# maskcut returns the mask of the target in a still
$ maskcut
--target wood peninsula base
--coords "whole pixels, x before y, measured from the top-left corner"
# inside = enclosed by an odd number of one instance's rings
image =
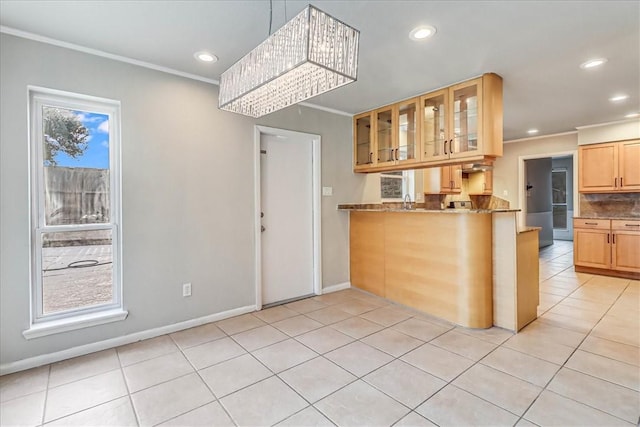
[[[515,211],[489,211],[367,210],[350,210],[350,279],[353,286],[463,326],[473,328],[488,328],[494,325],[516,331],[537,317],[538,293],[537,229],[529,229],[530,235],[519,237],[516,227]],[[501,257],[496,262],[496,253]]]

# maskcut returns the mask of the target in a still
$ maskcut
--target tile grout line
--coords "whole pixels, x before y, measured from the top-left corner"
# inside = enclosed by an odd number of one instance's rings
[[[45,419],[47,406],[49,390],[49,386],[51,374],[52,367],[49,363],[47,370],[47,379],[46,383],[44,400],[42,413],[41,420],[41,425],[45,425]]]
[[[220,400],[204,379],[197,368],[196,368],[180,346],[170,334],[168,336],[178,348],[181,354],[190,365],[194,371],[194,372],[185,375],[189,375],[195,373],[212,395],[214,399],[212,402],[208,402],[204,404],[177,415],[161,422],[162,423],[172,420],[214,402],[217,402],[224,412],[229,418],[235,426],[239,425],[227,410]],[[226,338],[226,337],[231,338],[223,329],[216,325],[217,328],[223,332],[226,336],[199,344],[200,345]],[[201,369],[206,369],[211,366],[208,366]],[[197,347],[196,345],[188,348]],[[218,362],[223,363],[224,361]],[[213,366],[218,364],[214,364]]]
[[[134,404],[127,380],[124,371],[124,367],[122,366],[122,362],[120,358],[120,353],[115,348],[116,358],[117,358],[121,373],[127,392],[127,396],[136,421],[137,425],[140,426],[140,420],[136,408]]]
[[[618,296],[610,305],[606,312],[602,315],[598,321],[585,335],[580,342],[571,353],[542,389],[536,398],[531,403],[519,418],[518,422],[523,419],[525,414],[529,411],[544,391],[553,392],[563,397],[596,410],[613,417],[620,419],[622,419],[615,415],[582,402],[580,402],[572,398],[548,389],[548,387],[558,374],[563,368],[573,370],[565,365],[579,349],[579,348],[611,309],[621,296],[624,291],[624,289]],[[580,285],[579,289],[594,278],[593,274],[592,276]],[[570,296],[568,295],[562,299],[559,303]],[[581,371],[575,371],[589,376],[589,374],[582,373]],[[627,282],[626,290],[629,285]]]

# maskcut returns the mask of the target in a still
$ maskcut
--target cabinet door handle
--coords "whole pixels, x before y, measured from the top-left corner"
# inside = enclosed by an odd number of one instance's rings
[[[607,234],[607,242],[609,245],[610,241],[610,236],[611,235]]]
[[[625,224],[626,227],[640,227],[640,224]]]
[[[444,143],[444,153],[445,155],[448,154],[447,149],[447,140],[445,140]]]
[[[372,158],[373,153],[371,152],[370,151],[368,164],[372,164],[373,163]]]
[[[614,180],[614,187],[617,188],[617,177],[615,177]]]
[[[623,177],[620,177],[620,186],[622,189],[623,185]]]
[[[585,225],[598,225],[597,223],[593,222],[585,222]]]
[[[395,150],[395,156],[397,161],[401,160],[399,158],[399,150],[397,147]]]
[[[614,232],[612,235],[612,242],[613,244],[617,243],[615,241],[615,236],[616,236]]]
[[[454,153],[453,146],[453,139],[449,140],[449,148],[450,154],[453,154]]]

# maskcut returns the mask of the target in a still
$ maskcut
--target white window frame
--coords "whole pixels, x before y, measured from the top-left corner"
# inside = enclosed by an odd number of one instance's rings
[[[129,314],[123,308],[122,288],[121,233],[120,221],[121,217],[120,130],[120,102],[118,101],[39,87],[29,86],[30,194],[30,207],[31,225],[30,230],[31,256],[30,263],[31,321],[30,328],[22,333],[28,339],[115,321],[122,320]],[[44,167],[43,122],[42,111],[44,106],[51,106],[80,111],[103,114],[109,116],[109,164],[110,186],[110,214],[109,223],[62,225],[47,225],[45,221],[44,186]],[[67,231],[92,231],[94,230],[110,230],[112,237],[112,280],[113,298],[111,303],[62,311],[57,313],[43,314],[42,270],[42,235],[45,233]]]

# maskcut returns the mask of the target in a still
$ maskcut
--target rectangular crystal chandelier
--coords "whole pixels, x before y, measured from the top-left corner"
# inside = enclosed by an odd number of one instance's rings
[[[219,108],[225,110],[257,118],[357,80],[357,70],[359,31],[347,25],[313,6],[309,5],[302,11],[222,74],[220,82]]]

